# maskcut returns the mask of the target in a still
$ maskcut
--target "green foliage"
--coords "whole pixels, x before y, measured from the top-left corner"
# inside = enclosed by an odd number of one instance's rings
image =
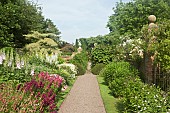
[[[61,57],[60,55],[58,58],[58,64],[61,64],[65,62],[66,61],[62,58]]]
[[[75,75],[84,75],[86,73],[86,69],[83,65],[79,63],[77,63],[73,64],[77,66],[77,74]]]
[[[105,64],[101,63],[98,63],[100,64],[96,64],[93,68],[92,66],[91,72],[95,75],[99,75],[100,71],[105,67]]]
[[[119,36],[121,36],[117,33],[111,33],[103,36],[99,35],[95,37],[85,38],[81,38],[79,39],[82,45],[81,48],[82,46],[83,50],[88,51],[90,53],[92,50],[94,48],[98,45],[110,45],[111,46],[112,45],[113,46],[120,42],[119,40]]]
[[[105,83],[104,85],[104,81],[103,77],[99,76],[97,76],[97,79],[99,84],[101,96],[105,107],[106,113],[113,113],[114,110],[114,113],[122,113],[123,111],[123,102],[121,98],[117,98],[113,97],[110,93],[111,91]]]
[[[56,73],[63,77],[65,80],[66,85],[70,85],[68,86],[73,85],[74,79],[75,78],[71,77],[71,72],[70,74],[67,70],[61,69],[59,71],[58,69]]]
[[[17,47],[23,47],[27,42],[24,36],[22,35],[27,34],[32,30],[38,30],[42,29],[43,16],[42,16],[40,11],[39,11],[37,6],[28,2],[25,0],[18,0],[14,2],[9,2],[9,1],[5,3],[4,2],[0,3],[0,13],[1,11],[0,18],[0,45],[1,43],[0,47],[8,46]]]
[[[60,97],[55,95],[58,95],[60,93],[62,85],[63,85],[63,78],[57,75],[57,76],[50,75],[47,73],[45,73],[41,72],[41,73],[32,77],[32,80],[29,81],[24,83],[24,86],[23,84],[19,84],[17,87],[16,85],[13,81],[0,84],[1,91],[0,94],[1,97],[0,102],[0,112],[31,112],[29,113],[38,112],[55,112],[57,111],[57,107],[56,105],[58,101],[58,97]]]
[[[28,56],[23,54],[26,54],[20,50],[14,49],[9,47],[7,48],[0,49],[0,61],[1,59],[0,68],[0,81],[19,80],[17,81],[24,82],[30,80],[31,76],[29,72],[30,70],[28,66],[24,66],[29,62],[27,62],[27,58]]]
[[[88,61],[88,57],[86,52],[82,51],[81,53],[76,54],[70,62],[77,66],[78,70],[78,71],[77,75],[81,75],[85,74],[87,67]]]
[[[76,39],[75,46],[75,50],[77,50],[78,49],[80,45],[79,46],[79,41],[80,40]]]
[[[44,21],[43,31],[44,29],[43,33],[52,33],[56,35],[57,36],[61,34],[61,33],[57,28],[52,21],[53,20],[47,19]],[[57,42],[58,42],[58,39],[56,38],[60,38],[58,37],[55,38],[57,39],[53,39]]]
[[[121,3],[123,2],[118,3],[114,9],[114,14],[111,15],[108,22],[108,26],[111,32],[118,32],[122,35],[128,35],[132,38],[134,38],[138,33],[141,29],[142,27],[148,23],[148,19],[147,21],[148,16],[152,14],[157,16],[157,21],[159,22],[163,20],[161,19],[169,19],[170,17],[169,12],[170,14],[170,7],[169,0],[134,0],[134,1],[126,3]]]
[[[93,66],[99,63],[107,64],[112,61],[113,61],[114,55],[113,57],[114,53],[113,55],[114,52],[112,48],[113,47],[108,46],[100,45],[96,47],[92,50],[91,55],[92,66]]]
[[[105,66],[105,68],[100,72],[100,76],[103,76],[106,83],[108,86],[113,80],[118,79],[123,77],[127,78],[125,77],[132,77],[137,75],[138,73],[136,69],[132,68],[128,62],[113,62]]]
[[[139,86],[137,88],[132,86],[130,91],[126,94],[125,99],[124,97],[125,112],[134,112],[151,113],[163,113],[168,112],[168,106],[170,106],[170,102],[169,104],[167,97],[162,94],[162,91],[154,86],[151,86],[140,83],[140,85],[134,82],[130,82],[133,84],[135,84],[135,86]]]
[[[25,82],[30,80],[31,78],[31,77],[30,73],[26,73],[29,71],[31,70],[29,70],[24,68],[20,69],[15,69],[13,70],[10,68],[7,69],[6,67],[2,67],[0,66],[1,67],[0,72],[0,81],[5,81],[14,80],[18,80],[20,82]]]
[[[142,83],[138,76],[134,77],[120,77],[119,79],[119,77],[115,79],[111,82],[109,83],[109,87],[111,90],[111,94],[115,96],[116,97],[123,97],[129,94],[129,93],[134,91],[135,89],[135,91],[140,90],[141,87],[140,87]]]
[[[32,52],[41,51],[43,49],[46,51],[51,50],[49,49],[54,50],[58,47],[58,44],[52,39],[48,37],[55,35],[54,34],[48,33],[40,33],[36,31],[36,32],[31,33],[33,34],[29,34],[25,35],[26,39],[30,41],[30,44],[27,44],[25,47],[26,50]]]
[[[168,112],[168,111],[170,104],[168,101],[168,96],[163,93],[159,88],[157,88],[154,86],[147,85],[142,82],[137,75],[137,71],[131,67],[129,63],[125,62],[114,62],[109,64],[100,72],[100,76],[103,76],[106,83],[109,87],[111,91],[111,94],[115,96],[116,97],[123,97],[124,109],[125,107],[124,112],[128,113],[137,112],[149,113],[153,112],[155,113],[162,112]]]
[[[88,46],[87,47],[87,42],[86,38],[83,38],[79,39],[79,40],[81,44],[81,48],[84,50],[87,50]]]
[[[170,21],[165,19],[166,20],[163,20],[159,25],[158,23],[159,28],[157,32],[158,32],[157,35],[157,43],[153,45],[155,49],[156,53],[156,56],[155,63],[160,63],[161,65],[162,71],[166,72],[170,70],[170,51],[169,53],[170,45],[170,30],[169,32],[170,26]]]

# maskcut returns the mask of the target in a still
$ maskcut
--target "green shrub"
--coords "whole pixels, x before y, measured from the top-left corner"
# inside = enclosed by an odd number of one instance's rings
[[[158,88],[157,88],[154,86],[147,85],[142,82],[137,75],[137,70],[136,70],[130,66],[130,64],[126,62],[112,62],[103,69],[100,73],[101,76],[104,76],[105,82],[108,84],[112,94],[117,97],[123,97],[124,108],[124,112],[129,113],[164,113],[169,112],[168,109],[170,109],[170,107],[169,96],[167,96]]]
[[[101,63],[97,64],[91,69],[91,72],[95,75],[99,75],[100,71],[105,67],[105,64]]]
[[[81,75],[85,74],[87,68],[88,60],[88,56],[86,52],[82,52],[80,53],[75,55],[74,57],[70,62],[75,65],[77,66],[78,70],[78,71],[77,75]]]
[[[65,60],[59,56],[58,59],[58,64],[61,64],[65,62]]]
[[[100,76],[103,76],[105,81],[108,86],[110,82],[111,83],[114,79],[122,77],[128,77],[137,75],[138,73],[136,69],[132,68],[128,62],[113,62],[107,65],[106,66],[100,73]]]
[[[114,53],[113,55],[114,52],[111,46],[100,45],[96,47],[92,50],[91,55],[92,66],[94,66],[99,63],[107,64],[113,61],[113,59]]]
[[[77,69],[77,74],[75,75],[84,75],[86,71],[86,68],[81,65],[82,64],[76,63],[75,65],[77,66],[78,70]]]
[[[111,90],[111,94],[115,96],[116,97],[123,97],[127,95],[134,90],[136,91],[141,89],[141,87],[143,84],[139,78],[140,77],[120,77],[122,78],[117,78],[110,83],[109,82],[109,87]]]
[[[164,97],[160,89],[155,87],[156,86],[151,86],[144,84],[143,84],[141,88],[136,90],[134,90],[134,89],[125,96],[124,99],[125,112],[131,113],[133,112],[138,113],[136,112],[147,113],[164,113],[168,112],[168,106],[169,106],[167,97]]]

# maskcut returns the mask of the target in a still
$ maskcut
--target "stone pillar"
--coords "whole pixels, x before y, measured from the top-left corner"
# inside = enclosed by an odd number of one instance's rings
[[[145,40],[147,44],[147,48],[145,52],[144,58],[145,62],[145,79],[148,84],[152,84],[154,82],[153,69],[154,53],[150,51],[150,47],[151,49],[153,42],[154,44],[154,40],[157,38],[154,36],[150,36],[152,37],[148,37],[147,40]],[[156,21],[156,17],[154,15],[150,15],[148,18],[149,22],[148,30],[148,34],[150,34],[156,27],[157,29],[157,26],[154,22]]]

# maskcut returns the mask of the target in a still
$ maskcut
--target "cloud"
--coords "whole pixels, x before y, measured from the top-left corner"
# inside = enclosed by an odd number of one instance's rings
[[[76,38],[80,38],[82,37],[87,38],[91,36],[103,35],[108,33],[109,32],[107,28],[106,30],[106,25],[110,15],[113,13],[112,9],[117,1],[120,1],[118,0],[115,1],[111,0],[37,0],[32,0],[44,9],[42,9],[43,14],[46,18],[50,18],[59,29],[60,30],[62,34],[61,33],[62,38],[61,39],[71,43],[74,43]],[[128,0],[123,0],[126,1],[130,1]]]

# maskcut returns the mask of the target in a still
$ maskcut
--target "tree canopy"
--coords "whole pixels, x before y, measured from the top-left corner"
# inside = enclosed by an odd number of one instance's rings
[[[155,15],[157,18],[157,22],[163,21],[161,20],[164,19],[169,19],[170,17],[170,1],[168,0],[133,0],[132,2],[126,3],[122,3],[124,2],[117,3],[116,7],[112,10],[114,10],[114,14],[112,14],[109,18],[109,20],[107,26],[110,30],[110,32],[118,32],[122,35],[127,35],[133,38],[138,34],[143,26],[143,25],[148,24],[147,17],[150,15]]]
[[[27,41],[24,35],[25,35],[31,32],[32,31],[38,31],[42,33],[47,33],[51,32],[56,34],[57,36],[60,34],[59,30],[58,30],[50,19],[44,19],[44,16],[42,16],[41,8],[39,7],[35,4],[26,0],[1,0],[0,3],[0,43],[0,47],[10,46],[15,47],[23,47],[30,41]],[[59,37],[55,39],[57,40]]]

